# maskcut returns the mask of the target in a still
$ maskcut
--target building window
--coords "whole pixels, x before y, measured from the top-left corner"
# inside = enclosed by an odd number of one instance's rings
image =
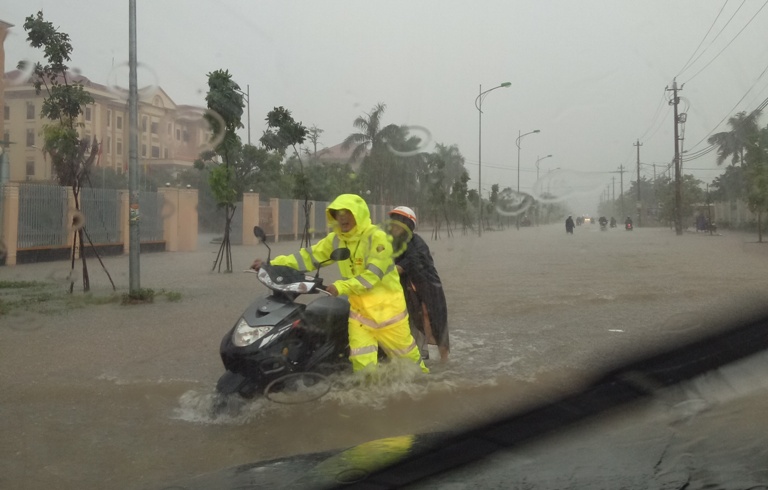
[[[108,136],[107,139],[106,145],[107,153],[110,154],[111,154],[111,137]]]
[[[111,120],[112,112],[111,110],[107,110],[107,118],[106,125],[108,128],[111,127]]]
[[[154,158],[160,158],[160,147],[156,146],[152,146],[151,151],[151,157]]]
[[[172,127],[171,123],[168,123],[167,126],[167,133],[168,135],[172,135]]]
[[[27,179],[33,178],[35,174],[35,161],[32,159],[26,161],[26,175]]]
[[[184,142],[188,142],[189,140],[189,135],[187,131],[185,130],[183,133],[183,140]]]
[[[4,120],[6,120],[6,121],[10,119],[10,107],[6,105],[4,107]]]
[[[143,117],[142,120],[141,126],[141,130],[144,132],[147,131],[147,117]]]
[[[147,153],[147,148],[146,144],[142,144],[142,151],[141,153],[142,157],[146,157]]]
[[[167,148],[164,148],[163,152],[164,156],[164,159],[168,159],[169,157],[169,152]]]
[[[158,129],[159,124],[156,122],[152,122],[151,125],[151,133],[154,134],[158,134]]]
[[[26,136],[26,145],[27,147],[31,147],[35,146],[35,130],[33,129],[27,129]]]
[[[116,125],[117,129],[122,129],[123,119],[123,117],[121,116],[117,116],[116,121]]]
[[[180,129],[176,129],[176,139],[178,142],[181,138],[181,131]]]
[[[91,113],[91,109],[90,107],[86,107],[85,110],[85,120],[87,121],[91,121],[92,116]]]
[[[26,105],[27,113],[27,119],[35,119],[35,107],[33,103],[29,102],[28,101]]]
[[[122,156],[122,143],[121,141],[117,141],[116,144],[116,152],[118,156]]]
[[[10,141],[10,135],[9,131],[5,131],[4,134],[4,141],[7,143],[11,142]]]

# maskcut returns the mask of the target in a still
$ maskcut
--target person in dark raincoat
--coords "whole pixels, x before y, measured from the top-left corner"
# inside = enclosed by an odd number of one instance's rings
[[[442,362],[447,361],[450,350],[446,299],[439,275],[436,270],[429,248],[424,240],[413,232],[416,225],[416,216],[412,209],[404,206],[400,206],[390,211],[389,216],[391,218],[390,231],[393,237],[393,250],[395,254],[395,264],[400,275],[410,319],[412,332],[418,334],[417,343],[425,360],[429,358],[427,344],[437,345]]]
[[[574,228],[574,222],[571,216],[568,216],[568,217],[565,222],[565,226],[567,234],[573,234]]]

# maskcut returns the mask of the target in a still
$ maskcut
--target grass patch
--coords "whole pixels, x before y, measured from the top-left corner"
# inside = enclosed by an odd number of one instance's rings
[[[0,289],[19,289],[38,288],[42,288],[50,286],[50,284],[38,281],[0,281]]]
[[[71,294],[58,283],[34,281],[0,281],[0,316],[10,315],[26,311],[45,314],[60,314],[72,309],[111,304],[135,304],[152,303],[158,297],[162,297],[169,302],[179,302],[182,297],[181,293],[163,289],[158,291],[148,288],[142,288],[136,294],[124,293],[126,294],[110,293],[103,294],[75,292]]]
[[[139,290],[123,294],[121,304],[125,305],[136,304],[153,303],[156,297],[165,297],[166,300],[170,302],[177,302],[181,300],[181,293],[173,291],[170,291],[163,289],[156,291],[150,288],[140,288]]]

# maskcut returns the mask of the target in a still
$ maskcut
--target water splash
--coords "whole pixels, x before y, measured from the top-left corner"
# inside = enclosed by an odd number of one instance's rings
[[[107,76],[107,90],[114,96],[126,102],[129,96],[129,63],[126,61],[113,66]],[[138,80],[140,85],[144,84],[138,91],[140,99],[150,96],[158,91],[159,85],[159,79],[156,71],[146,64],[138,62],[136,66]]]
[[[426,151],[430,147],[432,140],[431,132],[426,127],[415,125],[410,126],[402,126],[400,127],[408,132],[408,139],[415,137],[419,139],[419,143],[415,149],[405,151],[396,149],[387,140],[386,145],[389,151],[394,154],[401,157],[408,157],[417,155]],[[414,132],[418,134],[410,134]]]
[[[19,70],[20,74],[16,77],[7,79],[6,82],[8,87],[16,86],[20,86],[26,84],[27,82],[33,75],[35,64],[32,60],[25,59],[19,62]]]
[[[499,193],[499,198],[496,207],[496,211],[503,216],[515,216],[523,214],[535,203],[534,197],[527,193],[517,192],[510,189],[505,189]]]

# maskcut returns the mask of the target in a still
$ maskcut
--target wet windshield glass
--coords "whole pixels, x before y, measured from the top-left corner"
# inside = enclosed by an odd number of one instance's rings
[[[765,214],[768,210],[767,64],[768,2],[694,1],[370,1],[205,1],[121,2],[10,2],[0,10],[4,65],[0,213],[0,413],[2,486],[10,488],[165,488],[243,465],[302,455],[315,474],[354,480],[375,471],[360,454],[376,450],[385,464],[425,446],[424,437],[460,431],[570,395],[622,364],[759,317],[766,302]],[[765,383],[752,382],[765,363],[754,357],[660,392],[641,381],[649,399],[592,419],[558,445],[547,438],[488,458],[527,477],[503,480],[534,488],[648,486],[687,482],[744,488],[768,484],[766,473],[734,460],[765,461],[766,434],[755,429],[766,413]],[[297,298],[276,297],[248,271],[269,259],[276,265],[310,273]],[[360,446],[348,468],[308,456]],[[495,484],[498,467],[465,478]],[[286,486],[308,473],[297,469],[276,479]],[[318,266],[325,294],[310,287]]]

